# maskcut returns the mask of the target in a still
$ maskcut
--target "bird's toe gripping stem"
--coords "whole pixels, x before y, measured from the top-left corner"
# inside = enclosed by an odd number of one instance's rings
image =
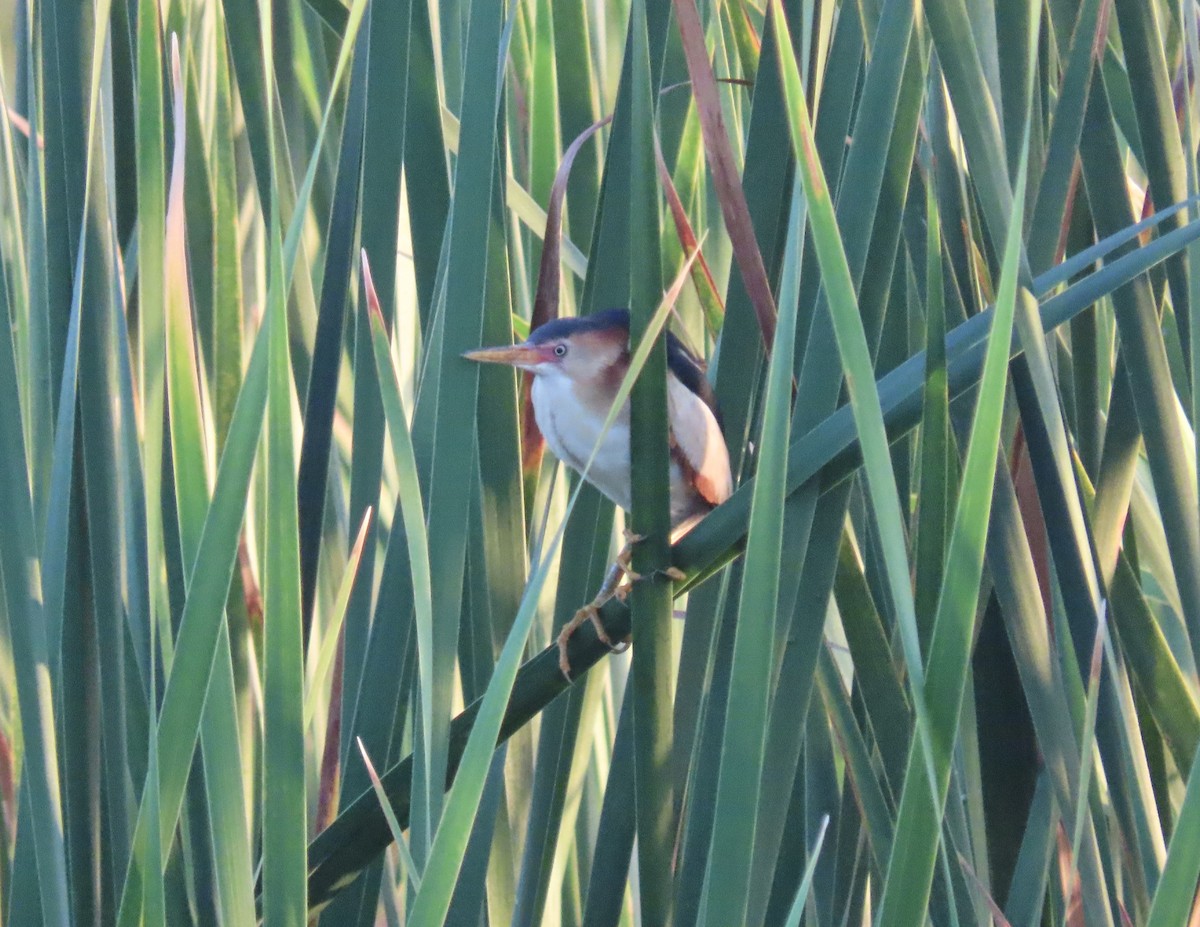
[[[625,530],[626,544],[608,571],[599,591],[591,602],[578,610],[572,620],[565,625],[558,636],[559,666],[569,681],[571,674],[567,650],[569,639],[585,621],[590,621],[595,629],[599,640],[608,646],[612,652],[619,653],[628,648],[628,640],[614,644],[604,627],[599,610],[607,601],[615,596],[624,602],[631,584],[641,578],[630,566],[633,546],[643,538]]]
[[[600,613],[601,607],[614,596],[624,602],[632,584],[643,577],[632,569],[631,562],[633,547],[644,538],[625,529],[625,545],[608,571],[601,587],[593,601],[579,609],[571,620],[561,630],[556,640],[559,654],[559,667],[567,679],[571,681],[571,672],[568,654],[568,644],[571,637],[584,622],[591,622],[596,631],[597,638],[615,653],[622,653],[630,646],[627,639],[614,644],[604,626]],[[660,572],[676,582],[686,579],[686,574],[671,565]]]
[[[561,630],[556,641],[559,654],[559,668],[568,681],[572,680],[568,651],[569,640],[578,628],[588,621],[592,624],[599,640],[607,646],[614,653],[620,653],[628,649],[629,644],[627,640],[614,644],[605,627],[600,613],[600,609],[604,601],[611,597],[611,593],[602,600],[599,596],[592,602],[579,609],[571,620]]]

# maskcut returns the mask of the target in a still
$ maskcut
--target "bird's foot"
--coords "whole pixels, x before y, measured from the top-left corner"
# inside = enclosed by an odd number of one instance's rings
[[[567,681],[572,681],[571,671],[568,653],[568,642],[581,625],[590,621],[595,629],[598,639],[614,653],[620,653],[628,649],[628,640],[614,644],[603,623],[600,612],[600,608],[604,601],[598,597],[593,602],[579,609],[571,620],[563,627],[556,641],[559,653],[559,667]]]
[[[569,682],[572,678],[567,649],[570,638],[584,622],[590,621],[595,629],[599,640],[606,644],[613,653],[625,652],[629,645],[627,640],[614,644],[607,632],[600,616],[600,608],[614,596],[624,603],[633,583],[643,577],[631,568],[633,547],[645,537],[624,529],[625,544],[607,573],[599,591],[592,602],[578,610],[573,618],[563,628],[557,638],[560,669]],[[673,566],[663,572],[674,579],[686,578]]]
[[[614,578],[620,584],[612,588],[612,593],[622,602],[626,601],[633,582],[643,578],[642,574],[635,572],[631,567],[632,552],[635,545],[646,538],[624,528],[625,545],[619,553],[606,581],[605,589]],[[686,573],[672,565],[655,572],[677,582],[683,582],[688,578]]]

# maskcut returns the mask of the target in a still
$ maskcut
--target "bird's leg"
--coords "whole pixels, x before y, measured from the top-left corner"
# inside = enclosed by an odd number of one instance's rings
[[[599,640],[615,652],[622,652],[628,645],[627,640],[614,645],[603,624],[600,614],[601,607],[615,595],[623,602],[632,583],[642,577],[633,571],[630,564],[633,548],[643,537],[624,530],[626,543],[609,569],[599,590],[591,602],[578,610],[574,616],[563,628],[557,638],[560,670],[570,680],[570,667],[567,650],[568,642],[577,629],[586,621],[590,621],[595,629]]]

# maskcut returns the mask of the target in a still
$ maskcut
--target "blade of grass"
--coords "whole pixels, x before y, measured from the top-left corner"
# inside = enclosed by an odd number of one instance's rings
[[[74,470],[78,376],[82,306],[82,264],[86,254],[86,245],[79,249],[70,323],[66,336],[62,383],[60,387],[55,430],[53,462],[49,483],[50,494],[42,540],[41,558],[45,604],[47,642],[51,676],[57,687],[62,681],[61,659],[69,578],[70,539],[72,528],[72,491],[76,474]]]
[[[591,25],[586,7],[581,4],[556,4],[554,8],[554,53],[559,61],[571,62],[571,67],[561,69],[558,78],[559,119],[563,138],[576,138],[600,118],[598,83],[593,66],[590,43],[595,26]],[[598,204],[599,182],[603,148],[599,139],[594,139],[585,149],[570,186],[569,215],[573,235],[581,247],[586,248],[590,245],[592,227]]]
[[[855,670],[855,697],[861,704],[883,762],[882,777],[894,804],[902,786],[902,778],[911,740],[913,720],[886,628],[876,610],[857,552],[848,536],[842,539],[835,590],[843,629]]]
[[[187,776],[199,731],[200,718],[219,634],[224,622],[224,605],[231,580],[255,451],[264,415],[267,388],[266,369],[267,352],[264,331],[259,334],[246,374],[218,471],[211,505],[205,517],[183,615],[175,643],[176,656],[167,679],[159,716],[159,825],[162,844],[167,846],[179,815]],[[142,828],[151,824],[146,808],[139,809],[135,843]],[[122,908],[132,902],[127,888],[122,900]]]
[[[1005,384],[1006,346],[1011,339],[1019,240],[1021,197],[1015,197],[1014,216],[997,305],[996,328],[992,335],[957,508],[930,649],[928,678],[925,693],[938,693],[930,702],[939,753],[929,759],[935,766],[939,791],[931,796],[921,752],[928,748],[924,742],[912,746],[896,828],[908,845],[925,847],[922,852],[892,853],[880,906],[880,918],[896,918],[895,923],[916,923],[925,905],[936,854],[937,835],[949,779],[951,757],[968,663],[979,579],[982,571],[983,538],[990,516],[991,494],[988,490],[996,461]],[[1023,190],[1025,170],[1023,162],[1016,189]],[[914,842],[908,838],[918,833],[923,835]]]
[[[351,762],[353,737],[361,736],[375,755],[387,759],[391,753],[359,715],[359,703],[371,705],[371,716],[390,729],[400,675],[371,673],[372,643],[378,660],[386,650],[389,663],[409,661],[412,624],[408,614],[383,628],[371,620],[379,598],[388,603],[392,590],[387,555],[380,570],[376,564],[378,542],[372,533],[365,546],[360,570],[372,580],[356,587],[347,606],[342,649],[343,670],[339,754],[342,798],[368,786],[360,765]],[[361,33],[353,77],[360,98],[351,99],[356,108],[343,121],[343,132],[351,130],[350,118],[365,122],[368,107],[390,104],[398,110],[381,116],[389,122],[408,120],[410,85],[416,76],[413,57],[414,37],[422,5],[390,2],[367,16]],[[380,503],[385,424],[367,316],[355,316],[352,339],[353,403],[348,515],[352,524]],[[347,222],[343,227],[344,244],[352,249],[357,223],[361,247],[379,253],[394,273],[382,280],[385,295],[381,307],[390,321],[395,310],[394,255],[398,244],[397,197],[370,205],[362,222],[356,222],[356,210],[346,194]],[[365,136],[354,136],[363,164],[346,163],[341,179],[347,187],[370,175],[383,189],[391,189],[401,173],[394,126],[372,131],[369,150]],[[330,466],[325,454],[318,449],[319,433],[305,462],[306,492],[312,494],[312,503],[306,503],[305,557],[316,557],[316,493],[325,494],[324,481],[318,486],[317,471]],[[325,923],[350,924],[365,923],[376,904],[378,869],[328,916]],[[414,254],[424,248],[413,199],[422,194],[408,171],[409,220]],[[395,51],[385,49],[387,24],[401,21],[403,30]],[[331,344],[342,335],[331,317],[324,335]],[[371,640],[387,629],[399,638],[385,643]],[[422,293],[418,304],[423,318],[428,310],[428,295]],[[406,126],[399,135],[402,147],[414,138]],[[395,569],[407,571],[406,563],[398,557]],[[394,53],[404,61],[396,75]],[[337,356],[321,357],[332,364],[341,357]],[[394,94],[398,86],[401,93],[398,103]]]
[[[145,544],[152,557],[157,557],[164,546],[161,508],[157,503],[162,497],[166,337],[166,314],[157,308],[167,306],[165,285],[166,199],[162,44],[158,5],[150,0],[139,0],[137,31],[137,180],[139,244],[137,258],[138,338],[138,379],[140,395],[144,491],[146,501]],[[150,622],[167,611],[165,586],[152,576]]]
[[[276,196],[264,210],[267,218],[267,296],[262,326],[266,341],[265,454],[266,482],[266,552],[263,578],[263,650],[262,873],[262,911],[264,925],[294,925],[304,921],[305,899],[296,886],[306,870],[306,851],[295,844],[305,836],[307,809],[305,790],[301,716],[303,708],[303,649],[295,475],[291,429],[291,392],[286,307],[297,244],[282,240],[281,197]],[[262,16],[268,26],[261,33],[261,53],[268,95],[275,101],[275,33],[271,0],[265,0]],[[266,130],[271,190],[278,190],[282,174],[277,154],[287,143],[273,105],[268,111]],[[294,214],[305,210],[317,161],[315,152]],[[348,30],[339,59],[339,71],[344,67],[354,30]]]
[[[1192,774],[1188,779],[1184,797],[1176,822],[1162,876],[1157,887],[1147,921],[1148,927],[1160,927],[1187,922],[1194,910],[1196,881],[1200,874],[1200,778]],[[1197,768],[1198,756],[1191,764],[1193,770]]]
[[[356,223],[360,226],[360,245],[375,254],[381,269],[382,310],[390,324],[395,310],[396,257],[399,231],[397,220],[404,146],[409,138],[407,96],[414,73],[412,56],[414,7],[421,4],[390,2],[371,6],[361,35],[355,68],[362,99],[356,99],[355,119],[361,123],[354,141],[361,150],[361,165],[346,163],[345,187],[358,183],[368,192],[357,209],[347,193],[345,206],[343,279],[334,284],[350,283]],[[384,440],[384,417],[373,358],[369,325],[361,315],[356,321],[353,338],[353,433],[350,463],[350,519],[357,522],[368,508],[379,508]],[[346,620],[343,645],[344,691],[341,731],[342,790],[366,786],[357,764],[351,765],[352,737],[362,733],[377,755],[389,755],[362,726],[356,713],[361,695],[378,702],[385,717],[393,700],[371,690],[367,663],[375,582],[362,585],[351,597]],[[317,474],[328,465],[325,454],[314,445],[308,493],[325,493],[324,482],[318,485]],[[316,557],[316,496],[310,509],[306,557]],[[376,576],[376,543],[372,537],[364,551],[363,570],[367,576]],[[337,915],[341,923],[365,923],[366,914],[351,915],[345,906]],[[411,207],[413,184],[409,173],[410,213],[414,250],[421,245]],[[327,336],[332,344],[340,328],[331,317]],[[374,890],[369,886],[363,889],[371,897],[360,906],[374,908]],[[332,352],[325,360],[332,364],[340,358]]]
[[[369,325],[360,314],[355,319],[353,338],[353,404],[348,515],[351,522],[361,519],[368,509],[378,509],[385,425],[372,353]],[[357,587],[348,603],[343,635],[343,696],[341,703],[339,763],[342,770],[341,791],[345,793],[351,773],[352,737],[362,734],[372,743],[357,721],[356,710],[368,658],[366,652],[372,621],[376,567],[376,542],[370,537],[364,551],[361,569],[373,581]],[[313,456],[304,456],[306,494],[318,491],[312,470],[319,470],[325,457],[313,447]],[[315,505],[305,503],[305,537],[304,556],[312,559]],[[352,79],[365,80],[370,61],[356,60]],[[352,899],[342,903],[336,914],[343,923],[351,919]],[[359,42],[364,46],[360,54],[364,58],[372,20],[368,18]],[[347,162],[345,180],[347,184],[361,172],[361,165],[353,171]],[[365,101],[354,100],[357,109],[365,106]],[[314,361],[329,359],[314,352]],[[362,247],[371,247],[371,241],[360,241]],[[355,113],[349,110],[346,119],[355,119]],[[332,332],[320,332],[332,341]],[[372,233],[372,226],[367,226],[368,238]],[[319,419],[312,423],[315,429],[320,424]]]
[[[676,828],[672,779],[662,758],[670,755],[673,737],[672,710],[671,583],[660,571],[669,563],[670,507],[670,465],[666,341],[660,337],[652,350],[630,396],[630,468],[633,532],[643,538],[633,547],[632,564],[638,574],[656,578],[631,590],[634,648],[626,696],[634,699],[634,795],[637,825],[638,900],[641,917],[648,923],[669,923],[672,897],[670,888]],[[662,283],[658,184],[654,161],[655,96],[653,92],[646,4],[641,0],[633,0],[630,17],[631,101],[629,238],[631,254],[645,256],[630,268],[630,342],[640,343],[653,318]]]
[[[113,859],[125,860],[131,851],[132,796],[123,786],[127,776],[141,781],[145,771],[145,741],[130,738],[131,706],[127,707],[127,661],[135,671],[137,695],[144,697],[149,687],[148,616],[129,608],[127,566],[132,559],[124,541],[123,510],[129,502],[121,485],[123,467],[136,467],[136,461],[124,461],[119,444],[121,420],[132,417],[133,397],[123,395],[119,381],[119,354],[126,344],[120,343],[113,285],[113,249],[103,177],[103,142],[90,147],[91,170],[84,227],[88,241],[86,262],[82,265],[82,298],[88,310],[82,314],[80,336],[89,347],[79,358],[80,398],[79,418],[82,486],[86,511],[92,621],[99,664],[97,668],[101,702],[101,779],[108,826],[107,838]],[[131,654],[126,651],[126,627],[134,633],[142,646]],[[63,648],[89,647],[76,635],[65,635],[62,642]]]
[[[465,700],[482,694],[520,601],[528,573],[525,489],[523,472],[512,464],[521,459],[521,432],[516,372],[491,365],[492,370],[481,369],[477,421],[481,423],[478,451],[478,488],[473,493],[469,548],[471,601],[460,619],[463,632],[476,646],[460,651]],[[516,858],[510,851],[512,822],[532,800],[526,789],[532,776],[518,772],[533,756],[529,738],[523,737],[494,755],[451,912],[481,910],[486,892],[490,908],[515,911]],[[497,149],[490,215],[485,306],[482,334],[485,344],[503,343],[512,337],[512,277],[515,266],[511,263],[502,178],[508,172],[505,153]]]
[[[52,379],[50,358],[52,354],[48,286],[48,244],[46,236],[47,209],[42,208],[44,180],[43,152],[39,146],[41,116],[32,80],[27,80],[25,108],[30,117],[30,133],[25,145],[26,165],[24,180],[25,202],[35,207],[26,207],[23,234],[26,299],[29,331],[27,352],[30,382],[30,401],[28,411],[32,468],[38,474],[47,474],[46,455],[52,452],[54,436],[49,430],[56,422],[53,405],[58,385]],[[48,501],[44,484],[34,481],[34,509],[36,521],[44,519]],[[31,43],[27,41],[23,73],[30,74],[36,71]],[[33,427],[39,420],[44,423],[41,429]],[[13,195],[12,204],[19,203],[18,195]]]
[[[333,425],[342,352],[345,315],[351,280],[355,222],[359,200],[365,111],[368,54],[359,53],[354,62],[343,123],[334,196],[327,233],[321,296],[306,402],[298,478],[298,503],[300,534],[302,605],[306,632],[311,628],[328,486]]]
[[[1099,29],[1105,18],[1101,16],[1102,0],[1088,0],[1080,5],[1055,108],[1046,153],[1044,166],[1029,224],[1028,245],[1031,267],[1035,273],[1043,271],[1054,262],[1069,196],[1086,106],[1086,97],[1091,80]]]
[[[1127,555],[1120,556],[1111,588],[1111,601],[1114,624],[1125,658],[1129,663],[1140,691],[1150,704],[1152,713],[1177,766],[1184,773],[1188,773],[1195,750],[1200,746],[1200,712],[1195,695],[1169,646],[1163,633],[1139,587],[1136,575]]]
[[[1054,835],[1060,823],[1054,807],[1053,793],[1048,775],[1044,772],[1038,779],[1025,824],[1025,832],[1010,888],[1005,903],[1005,913],[1010,923],[1019,925],[1038,923],[1043,912],[1050,865],[1050,853]]]
[[[391,357],[386,329],[365,248],[360,255],[364,284],[366,310],[369,314],[375,364],[399,482],[398,490],[410,569],[417,639],[422,720],[421,728],[425,741],[426,775],[433,781],[431,737],[434,727],[433,603],[431,581],[430,549],[416,460],[406,414],[400,392],[399,378]]]
[[[793,357],[798,300],[799,268],[806,211],[800,187],[794,187],[788,230],[777,332],[779,349],[770,353],[755,490],[751,505],[745,567],[734,652],[714,817],[709,874],[701,907],[706,924],[730,924],[744,921],[747,903],[769,706],[769,687],[763,683],[771,674],[774,657],[776,606],[780,577],[783,526],[784,478],[787,462]]]
[[[1176,104],[1157,15],[1151,7],[1129,0],[1115,0],[1114,7],[1124,53],[1124,61],[1136,110],[1138,134],[1142,144],[1150,194],[1155,201],[1165,203],[1182,201],[1187,195],[1186,173]],[[1189,269],[1187,252],[1182,252],[1168,261],[1165,267],[1185,359],[1190,355]],[[1187,214],[1180,212],[1170,219],[1167,227],[1178,228],[1186,224]]]
[[[792,907],[785,923],[787,927],[799,927],[803,915],[823,844],[830,818],[827,814],[822,817],[817,836],[811,849],[806,867]]]
[[[945,316],[940,223],[934,187],[927,187],[926,322],[926,368],[921,433],[921,460],[916,559],[915,605],[922,646],[927,648],[936,611],[937,590],[941,587],[951,494],[949,486],[951,442],[945,348]]]
[[[802,866],[797,862],[792,879],[784,889],[786,855],[807,852],[807,842],[815,829],[817,808],[831,811],[838,803],[831,799],[831,769],[826,752],[829,746],[828,722],[812,704],[824,630],[823,622],[811,618],[825,613],[836,575],[840,538],[845,522],[851,480],[818,498],[807,533],[810,539],[793,600],[787,598],[787,569],[782,570],[774,631],[776,665],[763,769],[763,785],[758,806],[749,909],[751,921],[761,917],[774,886],[791,897]],[[793,556],[789,528],[795,529],[797,498],[786,503],[781,563],[787,564]],[[790,848],[784,842],[788,816],[803,820]],[[818,894],[821,919],[828,910],[829,883],[826,879]],[[806,798],[801,807],[796,789],[802,788]],[[805,725],[796,724],[797,713],[806,717]]]
[[[233,131],[233,95],[227,45],[220,40],[213,43],[216,79],[211,162],[212,167],[214,244],[213,293],[214,310],[212,339],[214,355],[212,362],[215,374],[212,386],[214,426],[218,451],[222,447],[232,415],[242,374],[244,322],[243,318],[241,257],[237,234],[238,188]],[[139,226],[147,235],[151,232],[144,223]],[[139,223],[143,214],[139,206]],[[219,30],[224,30],[223,17]]]
[[[544,201],[548,195],[557,169],[562,140],[560,132],[557,64],[555,50],[554,3],[538,0],[529,7],[532,30],[530,37],[530,59],[531,67],[526,89],[529,131],[529,189],[536,200]]]
[[[295,472],[292,427],[291,387],[282,249],[277,215],[272,216],[270,274],[277,281],[264,323],[269,329],[266,456],[267,482],[264,582],[264,692],[262,873],[264,925],[302,924],[305,920],[306,831],[307,813],[303,711],[303,652]]]
[[[376,797],[387,821],[393,842],[396,846],[405,867],[406,876],[413,886],[414,890],[419,890],[421,882],[420,871],[415,862],[403,836],[402,830],[384,790],[378,775],[362,741],[356,740],[364,764],[367,770]]]
[[[1104,642],[1107,631],[1103,611],[1096,631],[1088,677],[1086,708],[1080,753],[1081,758],[1080,779],[1076,789],[1077,803],[1074,812],[1074,824],[1071,840],[1071,858],[1074,862],[1078,857],[1084,822],[1087,814],[1087,803],[1093,764],[1096,732],[1096,715],[1098,708],[1100,681]],[[1074,880],[1076,872],[1072,871],[1070,878]]]
[[[91,629],[97,640],[91,646],[77,635],[63,636],[64,648],[82,649],[77,666],[91,663],[97,675],[102,708],[94,736],[100,737],[100,768],[95,773],[106,818],[106,836],[114,865],[103,856],[97,858],[109,887],[116,892],[120,864],[130,855],[135,796],[125,787],[130,778],[140,782],[145,776],[145,743],[136,719],[147,710],[136,701],[149,695],[149,626],[139,585],[144,582],[144,560],[127,544],[126,528],[136,504],[128,491],[142,482],[136,458],[123,457],[121,426],[134,418],[133,393],[124,391],[121,374],[128,342],[124,335],[118,262],[111,205],[113,144],[100,105],[105,96],[102,75],[109,9],[103,2],[96,9],[94,26],[83,228],[89,260],[82,264],[82,298],[90,310],[82,316],[80,335],[92,347],[79,358],[82,481],[85,497],[91,593]],[[130,660],[130,638],[137,642]]]
[[[437,272],[444,233],[450,209],[450,197],[446,150],[441,123],[441,101],[446,97],[438,80],[438,55],[434,48],[429,5],[417,2],[411,5],[409,51],[405,111],[409,124],[405,134],[405,181],[409,206],[409,219],[412,229],[413,261],[419,313],[424,327],[432,313]],[[449,73],[447,64],[440,72],[443,78]]]
[[[1105,623],[1103,649],[1104,665],[1112,692],[1108,697],[1114,708],[1122,750],[1120,756],[1126,781],[1117,795],[1121,802],[1122,827],[1131,836],[1130,847],[1136,850],[1136,858],[1130,864],[1140,864],[1140,875],[1146,884],[1145,895],[1155,892],[1167,854],[1166,838],[1170,835],[1169,825],[1164,828],[1154,777],[1162,774],[1162,746],[1154,722],[1141,702],[1136,701],[1129,670],[1122,656],[1117,650]],[[1140,891],[1136,903],[1148,900]]]
[[[70,3],[51,2],[37,11],[41,48],[38,88],[42,101],[44,150],[42,187],[45,212],[46,270],[46,303],[41,309],[46,315],[49,384],[61,381],[63,356],[61,343],[49,333],[65,330],[73,282],[71,276],[81,234],[85,184],[88,176],[87,153],[95,120],[88,119],[84,96],[89,84],[84,74],[88,64],[98,65],[101,56],[95,55],[96,42],[89,44],[85,33],[87,17],[104,12],[99,9],[85,13],[84,8]],[[92,87],[98,89],[99,67],[94,65]],[[106,27],[108,15],[98,15],[96,20]]]
[[[973,33],[966,2],[938,3],[925,9],[928,24],[972,169],[971,174],[979,199],[983,218],[994,249],[999,252],[1006,237],[1006,228],[1012,209],[1012,191],[1004,154],[1006,150],[995,97],[984,71],[983,56]],[[1032,74],[1032,64],[1023,67],[1027,75]],[[1036,41],[1026,46],[1036,49]]]
[[[538,276],[533,309],[529,322],[531,330],[558,316],[560,303],[561,253],[563,245],[563,203],[576,158],[589,140],[602,128],[612,122],[612,115],[594,122],[576,136],[564,153],[549,191],[544,221],[542,225],[544,242],[538,270]]]
[[[717,762],[697,762],[699,757],[715,757],[720,747],[726,719],[742,569],[741,564],[734,564],[721,582],[706,590],[713,598],[712,602],[690,603],[688,621],[701,616],[706,624],[695,646],[710,649],[714,657],[693,669],[694,673],[703,675],[692,696],[681,687],[676,697],[677,704],[686,699],[699,700],[689,740],[687,753],[677,757],[679,790],[686,802],[681,812],[684,827],[677,867],[674,918],[681,927],[688,927],[699,922],[701,904],[705,890],[720,769]],[[685,652],[681,656],[681,683],[683,679],[682,660],[689,656],[699,665],[697,658]]]
[[[197,361],[186,238],[185,191],[185,155],[187,143],[183,88],[177,36],[173,35],[171,47],[172,62],[174,147],[170,176],[164,249],[166,284],[164,291],[166,386],[169,397],[169,420],[172,460],[185,569],[190,568],[208,505],[210,478],[206,470],[205,428]]]
[[[369,509],[363,520],[347,560],[343,576],[336,593],[327,626],[323,630],[322,639],[315,666],[309,680],[306,693],[303,726],[308,731],[320,702],[319,694],[323,692],[336,656],[347,605],[352,590],[359,576],[358,570],[373,513]]]
[[[889,801],[871,765],[870,747],[854,716],[852,707],[832,655],[824,645],[819,660],[818,684],[823,702],[846,763],[847,787],[853,794],[863,816],[863,830],[872,859],[871,873],[884,873],[892,850],[894,835],[894,801]]]

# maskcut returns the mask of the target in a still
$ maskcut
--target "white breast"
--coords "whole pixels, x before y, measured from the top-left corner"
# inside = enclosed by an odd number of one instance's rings
[[[628,511],[631,507],[629,470],[630,456],[629,405],[625,405],[597,449],[597,444],[603,424],[603,417],[579,401],[569,380],[555,373],[536,375],[532,388],[533,405],[538,426],[555,456],[578,473],[582,473],[595,447],[596,451],[586,478],[618,506]]]
[[[537,424],[555,457],[580,474],[591,458],[587,479],[618,506],[627,511],[631,510],[629,403],[625,404],[597,449],[605,414],[580,401],[570,381],[555,371],[534,377],[532,398]],[[724,441],[710,409],[673,376],[669,376],[668,400],[678,446],[688,460],[693,473],[685,475],[674,457],[669,465],[671,525],[693,520],[730,495],[729,463]],[[705,481],[706,492],[700,493],[691,481],[699,477]]]

